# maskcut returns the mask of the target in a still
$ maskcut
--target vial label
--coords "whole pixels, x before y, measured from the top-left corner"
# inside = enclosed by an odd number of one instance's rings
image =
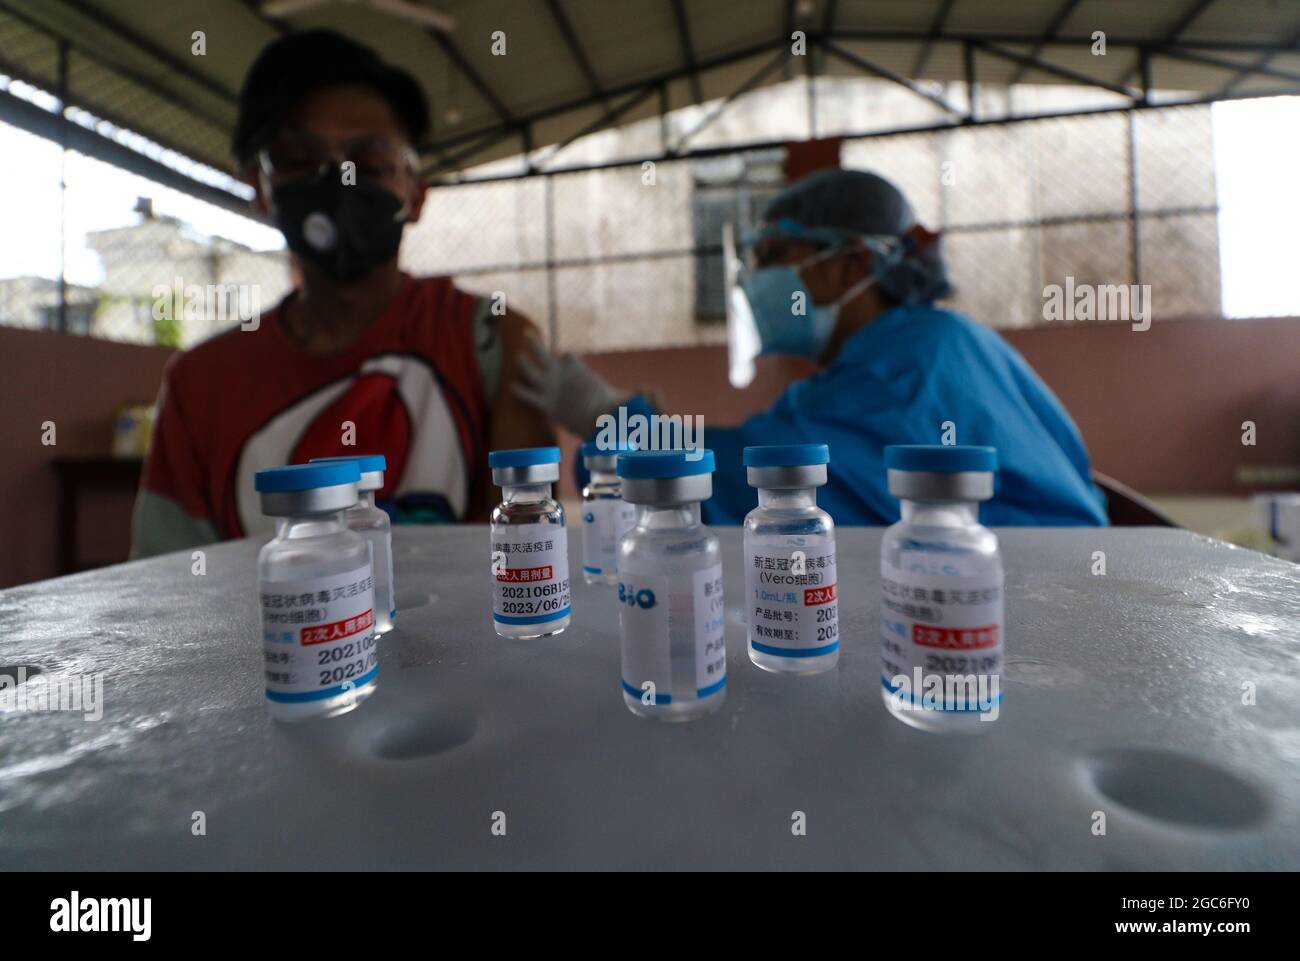
[[[599,575],[615,572],[617,548],[620,538],[635,524],[635,506],[618,498],[603,498],[588,501],[583,504],[583,570],[589,573]]]
[[[618,594],[622,643],[622,685],[630,696],[646,699],[652,689],[655,704],[669,704],[681,693],[674,689],[673,654],[690,659],[679,672],[684,682],[694,681],[693,697],[704,698],[721,691],[726,681],[725,620],[721,564],[676,580],[674,585],[667,576],[627,576],[620,579]]]
[[[750,647],[764,654],[794,658],[819,656],[832,653],[839,647],[836,565],[834,546],[813,545],[778,553],[771,549],[755,549],[746,566],[747,614]]]
[[[1000,570],[977,576],[945,576],[885,564],[882,568],[882,682],[888,691],[918,706],[942,710],[988,710],[988,697],[999,699],[1003,651],[1003,577]],[[926,691],[944,691],[943,697],[923,700],[922,693]]]
[[[329,698],[368,684],[378,675],[374,630],[374,578],[368,565],[349,572],[301,581],[261,581],[260,590],[267,698],[282,703],[298,703]]]
[[[697,696],[702,698],[722,690],[726,680],[725,615],[723,595],[722,568],[720,564],[694,574],[694,612],[695,624]]]
[[[494,574],[493,617],[500,623],[514,625],[536,624],[559,619],[570,613],[570,586],[567,555],[567,534],[564,527],[553,524],[502,525],[491,532],[492,568]]]

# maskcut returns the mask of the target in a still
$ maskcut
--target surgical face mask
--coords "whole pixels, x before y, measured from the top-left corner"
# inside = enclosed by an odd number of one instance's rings
[[[744,276],[740,283],[759,338],[759,354],[789,354],[816,360],[822,355],[837,324],[840,308],[875,283],[875,276],[866,276],[829,304],[819,305],[814,303],[800,273],[802,269],[846,252],[840,249],[816,255],[798,265],[785,265],[760,268]]]
[[[354,184],[344,184],[339,166],[335,165],[323,174],[275,186],[271,192],[275,220],[292,252],[341,285],[354,282],[397,255],[408,211],[407,206],[390,192],[359,173]]]

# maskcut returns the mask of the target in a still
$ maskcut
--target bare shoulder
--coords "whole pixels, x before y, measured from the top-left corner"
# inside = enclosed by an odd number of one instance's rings
[[[523,313],[508,311],[496,319],[497,335],[500,339],[504,355],[514,356],[526,348],[530,336],[541,337],[540,330],[534,322]]]

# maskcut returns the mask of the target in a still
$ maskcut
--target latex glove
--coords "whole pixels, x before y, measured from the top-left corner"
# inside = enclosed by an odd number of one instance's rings
[[[612,412],[630,397],[630,393],[617,390],[572,353],[553,355],[535,335],[529,334],[527,347],[519,357],[519,376],[511,389],[516,397],[545,414],[548,419],[580,437],[584,437],[596,429],[596,420],[600,415]]]

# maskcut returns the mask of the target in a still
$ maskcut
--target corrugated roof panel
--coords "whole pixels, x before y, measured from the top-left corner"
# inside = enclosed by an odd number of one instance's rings
[[[118,71],[142,85],[156,88],[172,99],[185,103],[200,115],[220,123],[233,123],[234,96],[223,85],[204,74],[199,66],[209,59],[191,54],[193,27],[162,45],[154,44],[140,28],[152,18],[142,16],[141,4],[99,2],[73,5],[61,0],[4,0],[5,6],[17,10],[19,16],[42,25],[54,35],[66,38],[71,48],[106,68]]]
[[[685,6],[697,56],[699,60],[769,41],[773,44],[788,37],[785,31],[785,4],[775,0],[686,0]]]
[[[1145,0],[1139,3],[1132,0],[1081,0],[1063,21],[1056,35],[1069,37],[1090,38],[1096,30],[1118,38],[1142,37],[1159,38],[1166,36],[1169,29],[1184,19],[1202,0]],[[1060,0],[1059,6],[1063,7],[1065,0]]]
[[[945,29],[955,32],[1021,35],[1032,40],[1045,30],[1063,0],[1052,0],[1048,2],[1014,3],[1003,0],[959,0],[950,8],[944,23]]]
[[[214,87],[225,92],[227,103],[241,86],[244,74],[260,48],[278,34],[273,26],[242,2],[222,0],[168,0],[164,3],[150,3],[147,17],[142,14],[141,0],[81,0],[79,5],[107,21],[124,26],[134,35],[184,66],[186,73],[163,69],[157,73],[160,79],[190,86],[206,92]],[[193,33],[199,30],[205,34],[206,54],[199,56],[192,54]],[[41,0],[43,6],[55,7],[62,6]]]
[[[0,72],[9,73],[50,90],[57,84],[58,45],[54,39],[11,15],[0,7]]]
[[[465,8],[452,39],[466,60],[498,96],[504,100],[513,114],[523,114],[587,95],[590,90],[581,72],[575,64],[564,39],[542,2],[520,3],[516,0],[479,0],[471,7]],[[499,31],[505,34],[505,55],[494,55],[492,35]]]
[[[678,67],[684,69],[685,60],[669,0],[648,4],[633,0],[559,0],[599,80],[606,88],[633,81]]]
[[[1216,0],[1178,38],[1187,44],[1202,41],[1234,41],[1246,43],[1295,44],[1300,37],[1300,4],[1283,0]]]
[[[231,169],[227,128],[204,121],[183,107],[167,100],[148,88],[125,78],[100,64],[74,51],[70,53],[68,67],[68,90],[70,100],[84,104],[89,111],[146,136],[163,146],[184,153],[217,169],[227,171]]]
[[[842,0],[835,5],[833,28],[921,31],[929,30],[935,17],[943,6],[943,0]],[[813,21],[820,25],[824,16],[827,0],[820,0]]]
[[[85,105],[158,141],[180,146],[207,163],[224,164],[227,132],[234,119],[234,96],[250,63],[265,42],[287,28],[331,27],[353,35],[417,76],[431,96],[435,137],[445,155],[463,154],[477,136],[500,125],[503,112],[516,119],[546,113],[532,128],[535,146],[567,138],[603,115],[598,97],[557,22],[549,0],[420,0],[457,18],[457,27],[445,41],[425,27],[357,3],[327,0],[284,21],[270,22],[257,12],[255,0],[172,0],[166,4],[114,0],[0,0],[0,61],[49,89],[55,82],[55,38],[65,37],[75,53],[74,95]],[[964,60],[960,43],[924,39],[944,9],[944,31],[997,38],[1003,46],[1106,81],[1137,84],[1135,51],[1112,42],[1121,38],[1159,44],[1180,28],[1183,42],[1278,44],[1300,38],[1300,3],[1250,0],[969,0],[837,0],[833,29],[917,33],[917,39],[836,41],[895,74],[911,75],[924,48],[926,79],[963,80]],[[680,73],[686,63],[671,0],[554,0],[570,23],[603,91]],[[825,23],[826,0],[683,0],[695,56],[703,64],[766,44],[784,46],[791,25],[816,35]],[[1235,92],[1278,89],[1286,80],[1239,76],[1234,69],[1157,57],[1153,67],[1156,85],[1211,92],[1236,79]],[[703,96],[713,101],[733,93],[767,58],[756,54],[703,72]],[[977,78],[984,87],[1012,80],[1061,84],[1062,78],[979,52]],[[812,66],[822,73],[845,76],[865,75],[855,66],[810,51],[811,60],[796,60],[763,80],[772,84]],[[1051,28],[1076,41],[1100,28],[1111,41],[1105,58],[1092,56],[1086,45],[1043,42]],[[518,153],[522,140],[512,132],[498,143],[483,145],[466,162]],[[668,85],[670,109],[693,101],[690,79],[676,76]],[[208,55],[196,58],[189,50],[194,29],[206,31]],[[619,119],[625,123],[658,110],[657,95]],[[485,90],[456,67],[443,47],[453,45]],[[507,55],[492,56],[492,33],[506,33]],[[1254,64],[1261,53],[1220,54],[1215,57]],[[1274,58],[1300,73],[1299,55]]]

